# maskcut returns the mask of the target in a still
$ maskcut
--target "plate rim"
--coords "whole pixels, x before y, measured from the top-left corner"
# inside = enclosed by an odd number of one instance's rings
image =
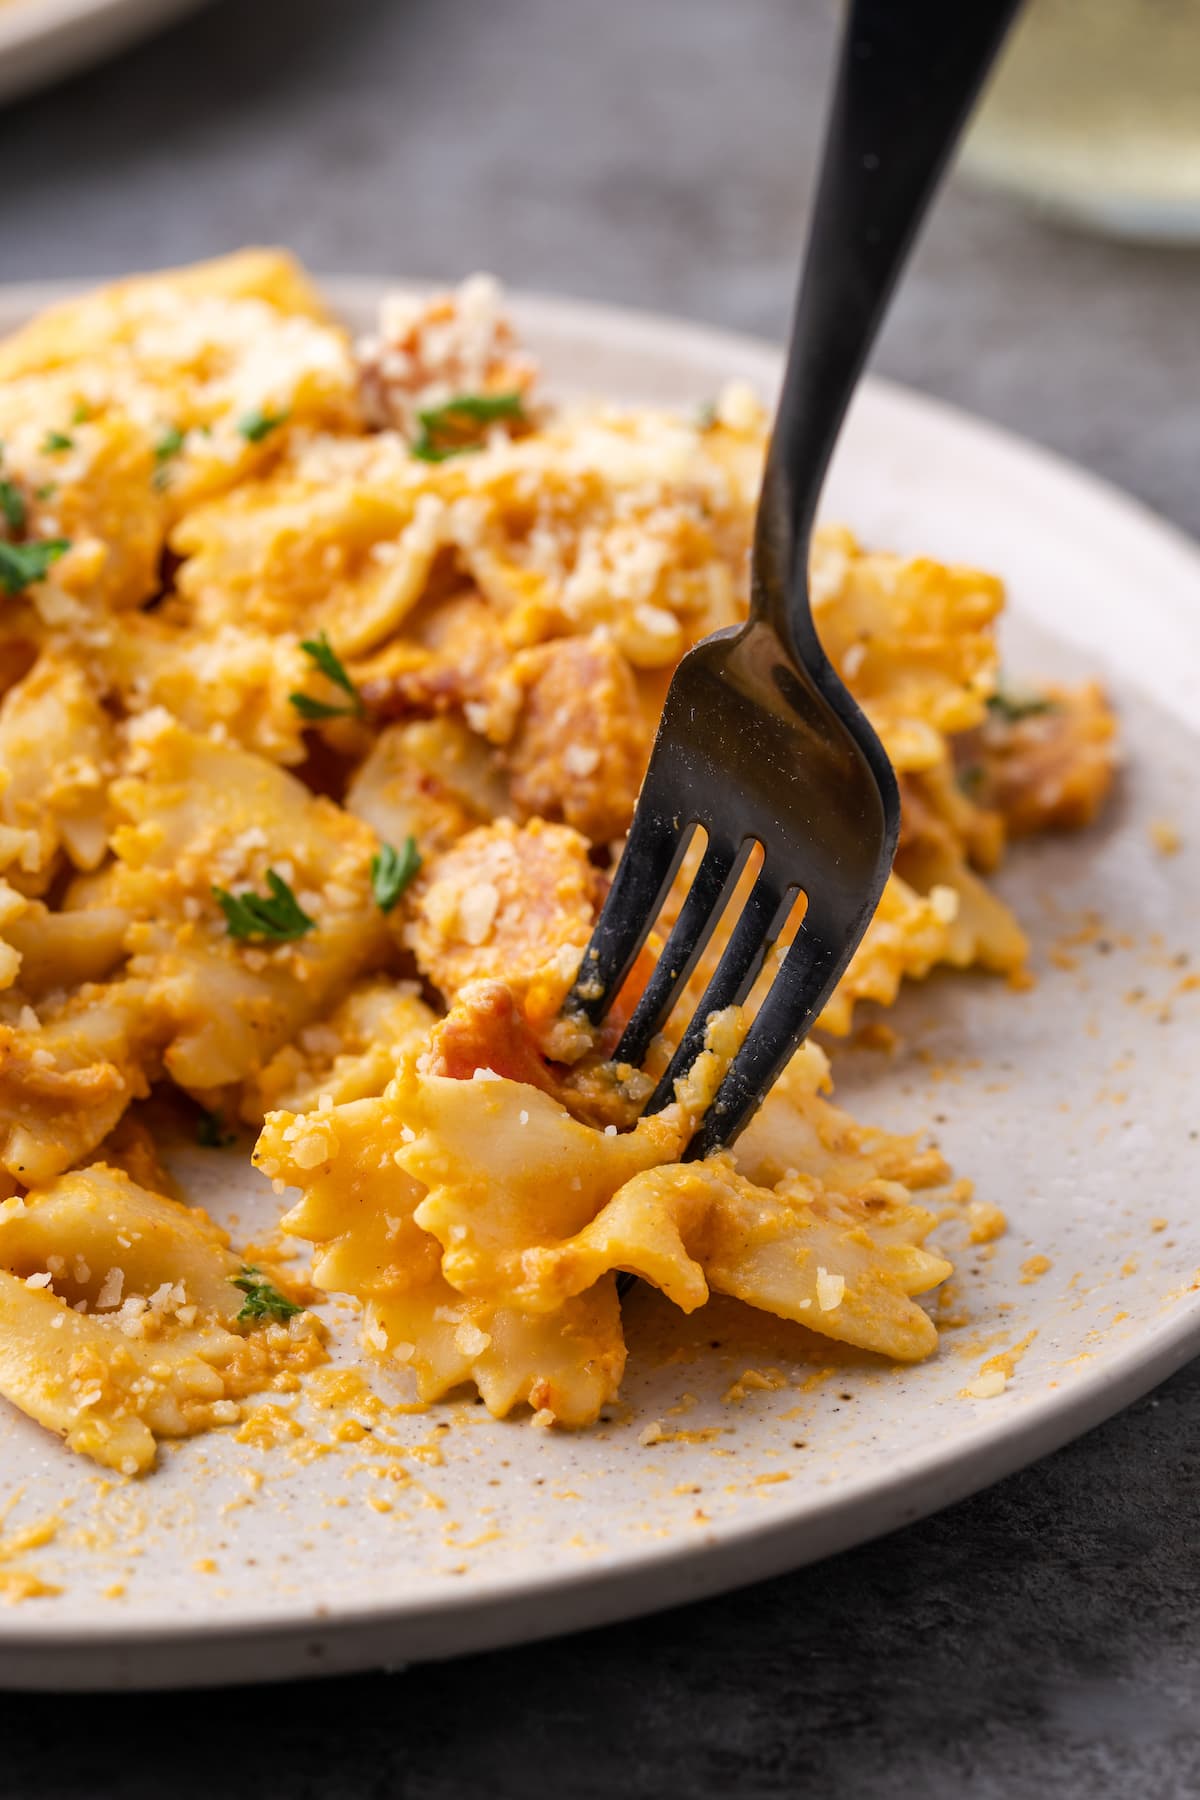
[[[36,1689],[167,1688],[268,1680],[397,1665],[388,1638],[404,1635],[403,1662],[466,1654],[611,1623],[768,1578],[881,1536],[956,1502],[1077,1438],[1147,1392],[1200,1351],[1200,1290],[1180,1294],[1169,1312],[1071,1383],[1033,1396],[998,1425],[982,1416],[947,1440],[936,1439],[906,1462],[901,1476],[869,1471],[806,1504],[802,1519],[784,1513],[717,1524],[702,1538],[624,1549],[618,1562],[572,1571],[493,1573],[485,1589],[354,1603],[345,1609],[316,1609],[304,1601],[226,1608],[208,1618],[166,1623],[99,1619],[64,1624],[32,1611],[0,1620],[0,1687]],[[968,437],[984,452],[1036,473],[1068,498],[1097,507],[1172,563],[1183,580],[1160,588],[1156,600],[1200,631],[1200,611],[1188,612],[1181,590],[1192,583],[1200,595],[1200,544],[1142,502],[1048,448],[953,405],[877,376],[863,383],[863,404],[897,410],[943,433]],[[536,334],[538,319],[598,334],[609,343],[630,333],[648,350],[659,342],[673,355],[758,364],[767,380],[777,378],[782,352],[767,340],[660,313],[513,289],[512,305]],[[427,291],[438,282],[319,274],[314,279],[335,308],[361,306],[387,290]],[[86,282],[0,284],[0,331],[19,317],[96,284]]]

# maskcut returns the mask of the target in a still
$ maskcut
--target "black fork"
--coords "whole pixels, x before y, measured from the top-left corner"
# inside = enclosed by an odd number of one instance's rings
[[[702,1048],[708,1018],[748,996],[801,892],[807,908],[742,1044],[688,1149],[689,1157],[703,1156],[737,1136],[803,1039],[843,973],[876,908],[895,853],[901,811],[895,776],[878,738],[832,667],[816,636],[807,589],[810,539],[819,493],[843,417],[913,237],[1019,0],[851,0],[779,407],[766,464],[756,524],[748,622],[697,644],[675,671],[623,857],[566,1005],[599,1025],[625,981],[671,887],[696,826],[708,836],[703,858],[656,967],[615,1051],[615,1060],[639,1064],[679,998],[757,843],[764,858],[720,961],[646,1109],[659,1110]]]

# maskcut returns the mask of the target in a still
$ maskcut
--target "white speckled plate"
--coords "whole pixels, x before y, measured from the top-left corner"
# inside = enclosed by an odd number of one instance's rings
[[[0,101],[8,100],[64,77],[155,32],[169,22],[201,4],[203,0],[0,0]]]
[[[251,1680],[437,1657],[616,1619],[762,1577],[886,1531],[997,1479],[1111,1414],[1200,1349],[1200,1230],[1195,1221],[1200,1001],[1189,980],[1200,860],[1200,553],[1175,533],[1105,486],[990,428],[884,384],[868,384],[854,411],[825,507],[874,542],[994,566],[1012,585],[1006,662],[1018,674],[1100,672],[1119,698],[1129,761],[1119,797],[1101,827],[1078,838],[1018,850],[1000,881],[1032,934],[1037,988],[1019,994],[983,977],[944,977],[911,992],[892,1016],[902,1048],[837,1057],[838,1093],[867,1121],[935,1130],[958,1170],[1010,1215],[1009,1235],[964,1255],[940,1355],[915,1370],[888,1369],[722,1303],[686,1321],[645,1288],[628,1302],[632,1355],[622,1403],[591,1433],[545,1434],[462,1401],[394,1419],[359,1442],[332,1442],[345,1415],[309,1413],[305,1436],[266,1450],[221,1434],[165,1450],[159,1472],[142,1484],[108,1483],[16,1413],[0,1411],[0,1493],[18,1496],[6,1530],[56,1515],[58,1535],[20,1561],[62,1592],[0,1611],[0,1682],[29,1686],[132,1686]],[[518,309],[556,384],[691,406],[735,374],[769,389],[778,365],[769,347],[685,325],[538,299]],[[190,1152],[197,1197],[245,1230],[276,1206],[267,1186],[216,1152]],[[964,1396],[987,1359],[1011,1350],[1011,1380],[996,1398]],[[1183,846],[1168,858],[1153,843],[1152,821],[1170,821]],[[8,289],[0,326],[46,296]],[[340,283],[345,309],[361,318],[374,289]],[[745,1369],[766,1372],[766,1386],[737,1383]]]

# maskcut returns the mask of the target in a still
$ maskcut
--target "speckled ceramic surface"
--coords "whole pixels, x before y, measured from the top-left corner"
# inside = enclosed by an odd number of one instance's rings
[[[0,103],[67,76],[86,65],[123,48],[201,4],[203,0],[0,0]]]
[[[837,1055],[837,1093],[864,1121],[935,1132],[958,1171],[1010,1216],[1008,1235],[972,1253],[945,1227],[958,1268],[939,1357],[915,1370],[889,1369],[722,1302],[685,1321],[645,1288],[628,1301],[631,1359],[622,1400],[596,1430],[568,1437],[494,1420],[468,1401],[372,1419],[360,1409],[301,1407],[298,1433],[269,1448],[220,1434],[164,1450],[159,1471],[144,1483],[111,1483],[12,1411],[0,1411],[0,1498],[16,1502],[0,1534],[53,1517],[56,1535],[20,1561],[62,1592],[0,1610],[0,1682],[15,1685],[155,1685],[244,1680],[442,1656],[634,1614],[793,1566],[900,1524],[993,1480],[1103,1418],[1200,1349],[1200,1232],[1193,1215],[1200,1155],[1200,994],[1192,985],[1200,822],[1194,770],[1200,735],[1200,552],[1120,496],[1039,452],[910,394],[869,384],[857,403],[823,509],[874,542],[994,566],[1011,584],[1005,663],[1016,675],[1100,673],[1119,699],[1129,766],[1103,825],[1079,838],[1018,850],[999,881],[1032,936],[1036,988],[1020,994],[980,977],[941,977],[911,992],[889,1016],[899,1048]],[[769,348],[692,327],[534,299],[519,310],[555,386],[694,405],[732,374],[768,390],[778,366]],[[267,1185],[219,1153],[190,1151],[185,1172],[196,1197],[246,1236],[278,1206]],[[982,1400],[966,1393],[992,1358],[1011,1374],[1002,1393]],[[45,296],[9,289],[0,327]],[[372,289],[340,283],[345,309],[361,317]],[[1162,822],[1179,834],[1178,854],[1161,853]]]

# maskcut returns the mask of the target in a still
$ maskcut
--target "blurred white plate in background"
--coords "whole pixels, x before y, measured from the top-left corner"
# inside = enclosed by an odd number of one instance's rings
[[[72,74],[81,68],[123,48],[199,6],[204,0],[0,0],[0,103]]]

